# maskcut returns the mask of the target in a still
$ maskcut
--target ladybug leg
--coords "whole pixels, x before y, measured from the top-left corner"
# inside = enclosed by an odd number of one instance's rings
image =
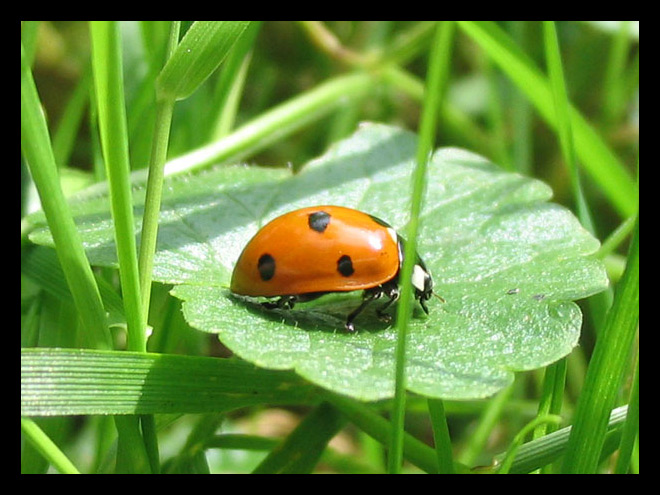
[[[393,303],[399,299],[400,293],[398,288],[394,283],[389,287],[385,287],[386,292],[384,292],[389,299],[382,307],[377,310],[377,314],[380,319],[384,321],[389,322],[392,320],[392,316],[384,311]]]
[[[345,323],[345,327],[348,332],[354,332],[355,328],[353,322],[353,321],[366,307],[370,303],[375,299],[381,297],[383,293],[379,287],[378,290],[366,290],[364,293],[364,297],[362,302],[359,307],[349,314]]]
[[[289,310],[293,308],[297,300],[297,296],[281,296],[277,301],[273,302],[265,302],[261,303],[264,308],[269,309],[289,309]]]
[[[381,286],[380,289],[382,295],[386,295],[389,299],[383,306],[376,311],[377,315],[382,321],[389,322],[392,320],[392,315],[385,313],[386,309],[394,302],[398,300],[400,294],[398,284],[396,280],[394,280],[386,283]]]
[[[314,293],[310,293],[295,295],[290,295],[282,296],[276,301],[261,302],[262,306],[267,309],[283,309],[290,310],[299,302],[307,302],[326,294],[325,292],[316,292]]]
[[[429,310],[423,298],[420,298],[419,301],[420,305],[426,314],[429,315]]]

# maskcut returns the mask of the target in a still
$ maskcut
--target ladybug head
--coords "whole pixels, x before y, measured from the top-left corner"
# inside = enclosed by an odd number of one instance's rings
[[[415,292],[415,297],[419,302],[426,314],[430,314],[425,302],[434,294],[442,300],[442,298],[433,292],[433,281],[430,273],[425,264],[417,252],[416,254],[416,263],[413,269],[412,282]],[[398,239],[399,255],[400,264],[402,264],[405,253],[404,252],[404,248],[405,240],[399,235],[397,235]]]
[[[425,303],[433,294],[433,281],[431,275],[423,262],[419,256],[417,256],[417,262],[414,267],[412,278],[412,284],[415,290],[415,296],[419,301],[422,308],[428,315],[429,311]]]

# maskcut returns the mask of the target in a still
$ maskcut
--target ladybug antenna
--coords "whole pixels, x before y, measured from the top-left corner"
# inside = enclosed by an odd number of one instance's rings
[[[438,294],[432,291],[432,295],[439,299],[441,302],[446,303],[446,300]]]

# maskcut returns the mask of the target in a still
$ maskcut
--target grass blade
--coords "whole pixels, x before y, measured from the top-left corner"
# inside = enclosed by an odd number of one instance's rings
[[[86,331],[84,337],[85,345],[91,347],[111,348],[111,340],[101,299],[92,271],[82,246],[82,242],[61,189],[55,161],[46,124],[32,75],[22,48],[21,49],[21,149],[29,167],[40,197],[42,206],[54,239],[56,250],[70,290]]]
[[[21,416],[110,415],[219,412],[249,405],[266,403],[283,404],[309,404],[315,402],[315,389],[292,373],[258,369],[250,364],[236,360],[121,351],[95,351],[75,349],[44,349],[21,349]]]
[[[382,444],[388,446],[392,435],[392,424],[378,414],[368,405],[346,397],[328,393],[325,398],[336,407],[353,423],[359,428]],[[438,468],[436,454],[432,448],[404,431],[403,438],[403,455],[405,459],[428,473],[436,473]]]
[[[551,90],[547,80],[533,63],[496,24],[488,22],[458,21],[459,27],[480,45],[529,99],[547,123],[556,128],[558,123]],[[574,135],[576,151],[580,162],[616,208],[624,216],[630,216],[637,211],[638,192],[631,176],[620,161],[577,110],[571,106],[570,115]]]
[[[76,467],[47,435],[43,431],[34,421],[26,418],[21,418],[21,430],[27,439],[61,474],[80,474]]]
[[[309,414],[288,437],[267,456],[253,472],[255,474],[275,473],[288,474],[309,474],[312,470],[329,442],[345,424],[345,420],[336,409],[327,403],[322,403]]]
[[[583,226],[593,234],[595,234],[592,218],[585,200],[580,179],[576,154],[575,150],[573,132],[570,114],[570,104],[564,78],[560,50],[555,26],[553,21],[543,21],[546,57],[550,78],[550,84],[553,96],[559,139],[563,156],[570,176],[574,199],[577,209],[577,213]]]
[[[443,474],[454,474],[454,469],[451,440],[446,419],[443,401],[439,399],[428,399],[429,414],[432,424],[435,449],[438,460],[438,473]]]
[[[602,330],[599,334],[585,380],[583,390],[579,398],[575,414],[575,419],[563,465],[563,471],[569,473],[592,473],[596,472],[605,435],[608,416],[616,399],[624,370],[629,363],[629,358],[637,327],[639,316],[639,218],[636,224],[624,274],[616,288],[613,304],[608,313]]]
[[[261,21],[251,23],[231,49],[223,65],[213,92],[213,108],[207,121],[209,130],[208,141],[213,141],[221,138],[229,134],[234,126],[251,58],[251,54],[255,40],[261,28]]]
[[[570,116],[570,105],[565,84],[560,51],[554,21],[543,21],[546,58],[557,116],[557,130],[564,159],[570,175],[574,198],[581,222],[590,232],[594,232],[592,220],[582,191],[575,152]],[[546,367],[544,378],[543,390],[537,418],[560,414],[563,401],[566,375],[566,358]],[[557,429],[558,424],[551,421],[539,421],[539,425],[535,428],[534,433],[535,439]],[[549,473],[551,466],[544,466],[544,473]],[[509,471],[507,466],[503,472]]]
[[[355,98],[360,98],[373,90],[374,80],[370,74],[356,73],[336,77],[321,84],[313,89],[275,107],[265,112],[258,117],[241,126],[224,138],[168,161],[165,167],[166,176],[203,168],[215,163],[231,160],[235,161],[261,150],[324,116]]]
[[[138,262],[140,278],[141,301],[144,321],[148,320],[152,283],[153,259],[156,248],[159,222],[164,174],[164,165],[167,155],[173,110],[174,110],[174,100],[167,98],[157,98],[156,105],[155,128],[150,156],[145,203],[142,226]],[[166,56],[169,57],[175,49],[179,35],[180,21],[172,21],[170,35]]]
[[[439,109],[446,87],[454,28],[452,22],[442,22],[437,25],[431,49],[425,94],[420,126],[420,133],[417,151],[417,164],[413,173],[413,183],[409,222],[406,232],[407,240],[404,250],[408,253],[415,253],[418,228],[418,218],[422,207],[427,165],[434,145]],[[395,395],[392,414],[393,432],[388,460],[389,470],[393,474],[399,471],[403,455],[403,441],[406,385],[405,378],[407,327],[410,316],[413,299],[413,290],[411,280],[416,257],[410,255],[405,257],[401,271],[402,288],[397,310],[397,333],[395,387]]]
[[[56,162],[62,167],[67,165],[86,109],[89,102],[89,89],[91,74],[91,68],[88,64],[84,69],[84,73],[73,92],[66,106],[53,137],[53,151],[56,158]]]
[[[636,437],[639,435],[639,355],[635,364],[635,369],[629,403],[628,414],[624,425],[615,472],[618,474],[626,474],[629,470]]]
[[[190,28],[163,69],[157,80],[157,93],[159,97],[172,100],[186,99],[216,69],[228,53],[233,45],[249,25],[250,21],[196,21]]]
[[[357,73],[337,76],[304,93],[276,106],[238,128],[224,138],[170,160],[165,165],[165,176],[175,175],[202,169],[213,164],[237,161],[264,149],[270,145],[279,141],[355,99],[363,97],[373,90],[374,84],[373,76],[368,73]],[[88,197],[107,192],[108,184],[104,182],[89,187],[77,197]],[[145,170],[134,171],[131,177],[134,184],[145,184],[147,175]]]
[[[566,449],[572,426],[568,426],[549,434],[521,445],[517,450],[508,472],[512,474],[519,474],[528,473],[547,465],[561,458]],[[605,447],[602,454],[607,455],[617,447],[621,431],[621,425],[626,421],[628,406],[623,406],[612,411],[608,420]],[[505,453],[496,457],[496,467],[504,460]]]
[[[119,270],[128,329],[128,349],[136,351],[146,351],[145,321],[142,315],[132,199],[125,109],[124,100],[120,39],[117,23],[110,21],[95,21],[90,24],[92,47],[92,60],[102,148],[110,190],[111,207],[114,224]]]

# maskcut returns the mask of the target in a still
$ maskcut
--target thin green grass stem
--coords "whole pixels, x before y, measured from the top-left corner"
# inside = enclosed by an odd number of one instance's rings
[[[144,322],[147,321],[149,312],[153,266],[153,260],[156,248],[164,172],[164,166],[167,156],[172,117],[175,100],[172,98],[160,96],[157,101],[155,128],[152,144],[147,184],[138,263],[140,278],[141,297]],[[180,29],[180,21],[174,21],[171,26],[170,36],[166,56],[168,60],[176,48]]]
[[[428,399],[428,408],[432,426],[435,449],[438,462],[438,474],[454,474],[454,469],[451,440],[447,423],[443,401],[440,399]]]
[[[146,352],[146,331],[141,306],[132,196],[130,180],[130,171],[123,85],[121,46],[118,26],[115,22],[95,21],[90,24],[92,47],[92,59],[102,148],[110,190],[111,210],[115,228],[115,234],[121,286],[128,329],[128,350]]]
[[[576,213],[582,225],[594,236],[598,237],[590,208],[587,203],[582,184],[575,145],[574,129],[571,117],[571,107],[565,80],[559,43],[554,21],[543,21],[543,27],[544,41],[547,64],[556,117],[556,127],[564,160],[570,181]],[[611,288],[589,298],[588,302],[596,331],[599,331],[602,326],[602,317],[610,306],[612,298]]]
[[[628,473],[631,463],[631,459],[634,449],[636,439],[639,434],[639,353],[636,360],[631,392],[630,393],[628,411],[622,434],[617,461],[614,472],[618,474],[624,474]]]
[[[604,241],[603,241],[599,250],[596,255],[599,259],[603,259],[616,250],[633,231],[636,221],[636,214],[624,220]]]
[[[53,236],[56,251],[71,293],[85,330],[83,334],[83,345],[92,348],[111,348],[112,342],[100,293],[82,245],[82,240],[74,222],[60,185],[56,164],[45,120],[33,78],[22,46],[21,48],[21,147],[39,195],[44,213]]]
[[[219,140],[229,134],[234,126],[251,58],[251,51],[256,38],[260,30],[261,22],[252,22],[247,28],[242,36],[237,40],[223,64],[214,93],[213,102],[216,109],[209,120],[209,141]]]
[[[121,42],[117,23],[110,21],[92,21],[90,25],[92,48],[92,60],[101,144],[110,191],[111,211],[115,229],[115,240],[119,265],[119,273],[128,333],[127,346],[130,351],[146,352],[146,322],[142,310],[130,175],[127,126],[123,85]],[[130,473],[150,472],[150,465],[154,463],[149,460],[144,440],[141,433],[139,416],[115,416],[115,422],[118,434],[118,443],[116,471]]]
[[[453,24],[449,22],[438,23],[432,44],[421,121],[415,169],[413,173],[413,182],[409,224],[407,230],[406,253],[415,253],[418,228],[418,219],[421,211],[425,185],[427,166],[434,144],[440,103],[445,90],[451,53],[451,43],[453,36]],[[400,300],[397,309],[397,334],[395,384],[395,395],[392,412],[393,429],[388,460],[389,473],[399,473],[403,456],[403,441],[405,410],[406,381],[405,377],[407,330],[413,299],[413,291],[411,279],[416,257],[410,254],[405,257],[401,273],[402,287]]]
[[[513,134],[513,138],[511,144],[511,157],[514,170],[525,175],[532,175],[533,151],[532,115],[531,106],[520,89],[510,85],[512,89],[510,97],[511,111],[511,120],[510,124]],[[528,21],[509,21],[507,25],[512,37],[518,45],[524,48],[529,44],[526,40],[530,24]]]
[[[151,472],[151,465],[143,437],[141,432],[139,416],[127,415],[116,415],[114,418],[118,435],[117,442],[117,451],[115,471],[118,474],[138,474]]]
[[[190,172],[230,160],[237,161],[243,157],[256,152],[302,128],[355,98],[361,98],[373,90],[374,80],[371,75],[364,73],[355,73],[335,77],[307,92],[275,107],[249,122],[241,126],[224,138],[168,161],[165,167],[166,176],[184,172]]]
[[[56,470],[62,474],[80,474],[77,468],[59,448],[44,432],[33,420],[26,418],[21,418],[21,431],[25,437],[53,466]]]
[[[156,124],[153,141],[147,183],[144,212],[142,225],[138,263],[140,276],[141,300],[144,321],[146,322],[149,310],[154,256],[156,248],[164,175],[164,165],[166,160],[174,103],[173,99],[162,99],[157,102],[156,117]]]
[[[567,363],[565,357],[557,362],[546,367],[543,384],[543,389],[538,411],[537,418],[545,417],[549,415],[560,416],[564,395],[564,391],[566,380]],[[540,438],[556,430],[558,425],[553,422],[541,421],[534,431],[533,439]],[[547,465],[542,468],[542,473],[549,474],[553,466]]]
[[[547,365],[545,372],[543,389],[538,415],[542,416],[550,414],[555,415],[560,414],[563,401],[566,376],[567,364],[565,359],[562,359],[548,366]],[[538,438],[546,434],[550,431],[547,427],[549,423],[542,423],[540,427],[535,431],[534,438]]]
[[[91,78],[91,68],[89,64],[84,67],[82,75],[65,107],[64,112],[58,123],[58,125],[53,137],[53,152],[56,158],[56,162],[61,168],[67,165],[86,109],[89,102],[89,90]]]
[[[563,157],[571,179],[571,184],[578,217],[585,228],[595,235],[595,230],[591,214],[587,205],[581,184],[570,114],[570,105],[564,75],[559,44],[555,27],[554,21],[544,21],[543,26],[545,50],[556,115],[557,128]]]
[[[143,318],[145,325],[148,320],[151,292],[153,265],[157,239],[164,172],[164,164],[166,160],[174,103],[174,99],[162,98],[157,98],[157,104],[154,136],[153,137],[142,227],[140,248],[138,256],[138,269],[140,277],[140,283]],[[149,460],[151,472],[160,472],[160,465],[155,420],[153,415],[141,415],[140,420],[146,453]],[[180,21],[173,21],[170,27],[170,33],[165,60],[168,60],[178,44],[180,28]]]
[[[354,424],[360,429],[386,447],[391,440],[393,426],[391,422],[382,417],[366,404],[347,397],[327,392],[326,399],[336,407]],[[436,473],[438,465],[436,455],[432,448],[404,431],[403,438],[403,450],[404,458],[428,473]]]
[[[590,232],[594,233],[593,221],[582,190],[574,144],[570,115],[570,105],[566,88],[558,40],[554,21],[544,21],[543,26],[545,50],[548,69],[555,106],[558,133],[562,152],[570,177],[574,199],[581,222]],[[566,376],[566,359],[561,360],[547,367],[544,377],[543,391],[541,399],[537,418],[560,414],[563,401]],[[556,424],[552,422],[540,421],[538,426],[534,431],[534,438],[539,438],[556,429]],[[546,473],[550,472],[551,466],[547,465],[541,470]]]

